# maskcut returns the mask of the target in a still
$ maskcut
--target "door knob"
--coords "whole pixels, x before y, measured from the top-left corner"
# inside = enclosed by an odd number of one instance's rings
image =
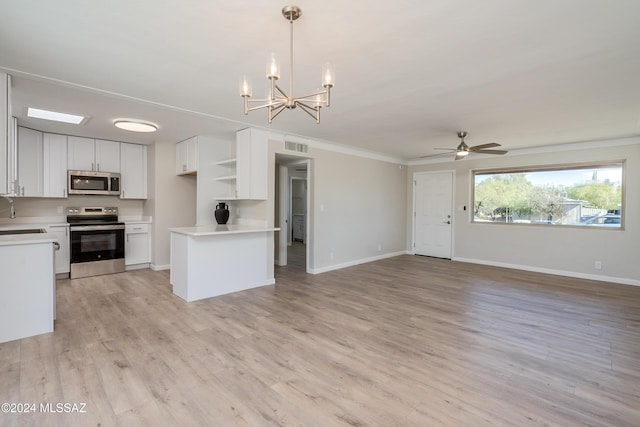
[[[451,224],[451,221],[447,220],[449,221],[444,221],[444,223],[449,224]]]

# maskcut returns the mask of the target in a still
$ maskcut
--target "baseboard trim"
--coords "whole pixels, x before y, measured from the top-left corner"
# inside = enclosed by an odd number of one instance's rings
[[[307,273],[312,274],[319,274],[330,271],[337,270],[348,267],[380,260],[384,259],[408,254],[408,251],[400,251],[397,252],[380,255],[373,257],[360,259],[344,263],[333,265],[315,269],[311,268],[307,269]]]
[[[610,276],[588,274],[570,271],[552,269],[523,265],[497,262],[485,260],[457,257],[453,257],[452,261],[464,262],[469,263],[500,267],[527,271],[550,274],[583,279],[629,285],[636,286],[640,286],[640,280]]]
[[[160,265],[156,265],[152,263],[151,265],[150,263],[150,269],[154,271],[169,270],[170,268],[170,264]]]

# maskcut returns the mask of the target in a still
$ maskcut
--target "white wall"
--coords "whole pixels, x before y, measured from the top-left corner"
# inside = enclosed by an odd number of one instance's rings
[[[309,271],[317,273],[406,252],[406,184],[407,168],[398,164],[314,148],[308,151],[312,159],[309,171],[309,182],[308,195],[311,201],[309,238],[312,260],[309,266]]]
[[[456,210],[454,216],[453,259],[459,260],[610,281],[640,285],[640,264],[638,256],[640,252],[640,138],[623,141],[601,141],[584,146],[601,148],[574,149],[580,145],[567,146],[572,149],[567,151],[475,159],[471,156],[465,160],[428,165],[410,166],[408,179],[409,197],[407,208],[407,227],[408,244],[412,243],[412,181],[414,172],[455,169],[456,179],[454,206],[467,205],[467,212]],[[535,226],[531,225],[471,223],[471,170],[510,167],[562,164],[606,160],[626,160],[625,198],[625,230]],[[602,270],[596,270],[593,263],[597,260],[602,261]]]
[[[145,210],[145,215],[153,216],[152,259],[152,268],[168,268],[170,261],[170,234],[167,228],[187,226],[194,226],[196,221],[196,178],[189,176],[175,176],[175,143],[154,143],[153,154],[153,162],[149,156],[149,163],[154,165],[149,167],[150,172],[149,185],[156,188],[149,193],[148,205],[150,210]]]
[[[92,196],[72,195],[65,199],[41,198],[33,197],[31,198],[13,197],[17,220],[28,218],[37,217],[57,218],[66,222],[66,208],[72,206],[114,206],[118,207],[120,216],[141,216],[143,211],[143,200],[122,200],[116,196]],[[62,207],[62,212],[58,212],[58,207]],[[6,208],[3,204],[0,209]]]

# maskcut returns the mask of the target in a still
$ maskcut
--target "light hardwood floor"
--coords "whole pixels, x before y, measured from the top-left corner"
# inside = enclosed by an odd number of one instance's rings
[[[171,293],[167,272],[144,270],[91,278],[58,281],[58,317],[53,333],[0,345],[0,402],[27,403],[86,403],[86,414],[0,414],[0,425],[143,426],[252,426],[275,425],[312,426],[640,426],[640,288],[411,256],[402,256],[313,276],[305,274],[302,268],[277,268],[275,285],[188,304]]]

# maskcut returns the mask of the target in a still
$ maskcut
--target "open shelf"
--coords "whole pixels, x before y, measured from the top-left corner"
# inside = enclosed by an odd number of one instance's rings
[[[219,161],[215,163],[216,165],[225,166],[234,166],[236,163],[236,158],[231,158],[233,159],[230,159]]]
[[[228,176],[223,176],[214,178],[215,181],[232,181],[236,180],[236,175],[230,175]]]

